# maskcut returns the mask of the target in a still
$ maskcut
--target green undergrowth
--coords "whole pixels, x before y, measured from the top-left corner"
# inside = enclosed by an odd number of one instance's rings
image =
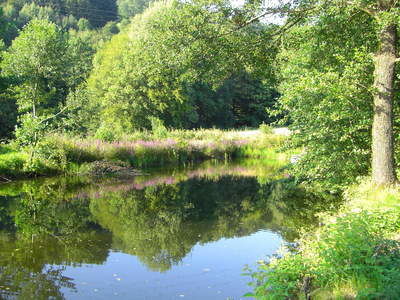
[[[9,176],[16,176],[21,175],[23,168],[25,162],[27,158],[27,155],[21,152],[16,151],[11,146],[0,145],[0,181],[4,176],[3,180]]]
[[[6,145],[0,145],[0,182],[6,182],[15,179],[36,176],[54,175],[61,173],[64,169],[59,161],[55,161],[51,155],[47,159],[43,159],[43,155],[31,157],[30,151],[24,151],[19,149],[14,146]]]
[[[344,194],[346,202],[336,215],[321,215],[321,226],[310,232],[304,232],[298,246],[295,250],[283,247],[278,256],[271,259],[266,263],[261,263],[257,271],[248,273],[253,277],[254,295],[257,299],[311,299],[356,299],[397,299],[400,294],[400,187],[386,188],[372,186],[367,180],[358,185],[348,188]]]
[[[238,158],[252,158],[285,161],[287,155],[275,152],[284,143],[285,137],[261,131],[227,131],[213,129],[209,130],[173,130],[160,133],[140,132],[124,136],[122,140],[117,141],[93,138],[80,138],[57,135],[46,136],[34,149],[30,148],[19,149],[6,144],[0,147],[0,171],[1,181],[17,178],[41,175],[51,175],[59,173],[78,173],[87,169],[89,164],[95,161],[111,161],[128,163],[131,167],[140,168],[158,167],[174,164],[187,164],[212,159],[223,160],[227,161]]]

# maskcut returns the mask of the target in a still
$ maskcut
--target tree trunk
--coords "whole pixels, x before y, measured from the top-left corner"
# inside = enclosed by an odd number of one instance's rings
[[[394,165],[394,150],[393,121],[394,75],[394,71],[396,60],[396,50],[397,30],[396,25],[390,25],[383,28],[379,33],[380,47],[374,58],[375,67],[374,76],[374,112],[372,134],[372,178],[374,183],[381,185],[389,185],[396,182],[396,177]]]

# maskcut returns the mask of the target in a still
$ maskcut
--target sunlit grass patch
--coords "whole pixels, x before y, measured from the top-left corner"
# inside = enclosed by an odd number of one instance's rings
[[[28,157],[26,153],[16,151],[11,146],[6,146],[0,145],[0,181],[8,180],[8,176],[16,177],[24,174],[23,167]]]
[[[393,209],[400,210],[400,186],[396,185],[388,187],[378,186],[374,185],[369,178],[365,178],[361,183],[353,186],[346,190],[345,195],[348,200],[348,202],[346,206],[348,210],[366,209],[367,210],[388,210]]]

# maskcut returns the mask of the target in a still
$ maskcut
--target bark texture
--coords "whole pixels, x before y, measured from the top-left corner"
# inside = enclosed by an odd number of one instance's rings
[[[374,86],[375,90],[374,99],[374,112],[372,134],[372,178],[375,183],[381,185],[389,185],[396,182],[396,178],[394,164],[394,148],[393,125],[393,108],[395,67],[396,61],[396,53],[397,31],[396,25],[388,25],[379,33],[380,47],[374,58],[375,65],[374,78]]]

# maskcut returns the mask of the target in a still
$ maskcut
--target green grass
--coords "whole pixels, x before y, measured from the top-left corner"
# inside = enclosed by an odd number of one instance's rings
[[[396,299],[400,293],[400,231],[400,188],[396,187],[388,188],[377,187],[366,181],[349,188],[345,193],[346,202],[336,215],[324,215],[321,220],[325,225],[303,235],[300,241],[300,246],[295,252],[287,251],[278,259],[273,259],[268,263],[260,265],[259,270],[250,273],[254,280],[254,296],[259,299],[305,299],[307,293],[313,299]]]
[[[16,151],[12,147],[4,145],[0,145],[0,181],[7,181],[9,177],[20,177],[25,175],[23,168],[28,156],[24,153]]]

